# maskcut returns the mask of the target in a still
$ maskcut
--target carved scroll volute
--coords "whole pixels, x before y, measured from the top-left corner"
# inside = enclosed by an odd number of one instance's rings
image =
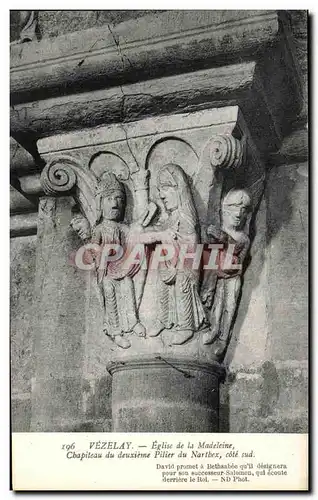
[[[44,168],[41,175],[41,182],[44,192],[50,196],[55,196],[72,195],[79,205],[83,214],[89,222],[91,227],[94,227],[99,219],[100,215],[99,207],[97,201],[97,195],[98,181],[94,174],[87,169],[77,160],[70,156],[61,156],[51,160]]]
[[[51,162],[47,163],[42,172],[41,177],[41,183],[45,193],[48,195],[53,196],[65,194],[65,195],[70,193],[76,184],[76,175],[74,170],[75,162],[71,157],[65,157],[59,157],[52,160]]]
[[[230,169],[239,169],[244,163],[246,144],[245,139],[240,140],[230,135],[216,135],[210,140],[205,149],[202,156],[203,161],[208,161],[212,167],[214,174],[209,196],[206,226],[212,224],[220,228],[220,216],[221,198],[223,186],[224,172]]]
[[[230,135],[216,135],[212,140],[210,144],[210,161],[213,168],[224,169],[234,168],[238,168],[242,165],[244,154],[244,143]]]

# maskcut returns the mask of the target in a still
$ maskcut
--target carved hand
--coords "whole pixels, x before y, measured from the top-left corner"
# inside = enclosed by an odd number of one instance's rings
[[[143,227],[139,220],[130,225],[130,234],[133,235],[141,235],[139,234],[143,232]]]
[[[206,305],[206,307],[211,308],[212,305],[213,293],[210,289],[206,289],[202,291],[201,292],[201,297],[202,303]]]
[[[166,230],[161,233],[160,232],[161,238],[163,243],[173,243],[176,239],[177,241],[178,236],[177,232],[176,232],[171,229],[166,229]]]
[[[225,238],[223,231],[222,231],[216,226],[212,224],[207,227],[207,235],[219,241],[223,241]]]

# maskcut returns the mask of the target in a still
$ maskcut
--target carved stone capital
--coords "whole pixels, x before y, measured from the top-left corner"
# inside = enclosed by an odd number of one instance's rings
[[[156,245],[167,242],[173,236],[176,242],[191,239],[191,244],[212,243],[214,228],[221,235],[226,232],[222,218],[222,199],[232,188],[246,189],[262,186],[263,166],[258,158],[258,153],[239,107],[231,106],[184,115],[174,115],[125,124],[125,128],[110,125],[95,129],[93,133],[84,131],[47,138],[38,142],[39,151],[48,162],[41,175],[41,185],[48,196],[69,195],[73,196],[86,220],[77,220],[73,227],[81,238],[102,245],[105,240],[122,245],[139,243],[150,258]],[[104,322],[104,331],[111,346],[113,362],[129,362],[130,357],[142,354],[152,357],[158,355],[166,359],[177,359],[186,356],[207,364],[222,360],[230,339],[231,331],[221,333],[219,327],[220,320],[205,296],[213,296],[219,311],[231,307],[232,314],[236,312],[237,301],[235,297],[229,305],[222,302],[224,294],[230,295],[231,289],[240,290],[240,275],[225,280],[224,275],[207,273],[205,277],[189,273],[179,273],[176,265],[171,273],[159,273],[159,277],[149,269],[141,269],[137,266],[133,272],[119,274],[105,276],[99,273],[107,306],[101,312]],[[107,190],[99,189],[105,178],[110,173],[121,183],[126,195],[122,200],[120,219],[112,219],[107,213]],[[232,233],[230,228],[228,233],[234,241],[239,229],[238,251],[242,264],[248,249],[248,232],[251,210],[246,216],[246,223]],[[124,326],[121,320],[129,309],[131,318]],[[125,297],[125,310],[121,310],[120,297]],[[224,345],[217,347],[213,343],[220,338]],[[209,238],[204,237],[204,229],[210,229]],[[69,154],[62,153],[67,142]],[[244,240],[244,252],[240,249]]]

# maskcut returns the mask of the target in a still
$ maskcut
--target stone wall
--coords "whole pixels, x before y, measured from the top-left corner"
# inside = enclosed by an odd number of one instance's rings
[[[103,26],[107,26],[107,24],[115,25],[130,19],[136,19],[149,14],[149,10],[114,10],[74,11],[42,10],[38,12],[39,34],[40,38],[51,38],[64,34],[91,28]],[[18,11],[11,11],[10,16],[10,41],[16,40],[19,36],[19,28]],[[152,10],[152,14],[164,12],[163,10]]]
[[[11,355],[11,367],[12,427],[14,431],[22,431],[30,429],[31,413],[31,387],[34,368],[33,347],[32,317],[34,313],[33,306],[33,298],[35,271],[36,236],[11,238],[10,309]]]

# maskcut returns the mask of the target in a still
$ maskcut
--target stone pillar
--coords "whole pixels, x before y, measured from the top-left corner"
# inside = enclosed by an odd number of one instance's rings
[[[92,290],[91,273],[78,269],[74,263],[74,254],[82,244],[70,225],[74,200],[69,196],[56,197],[42,196],[39,205],[34,300],[32,327],[34,368],[31,391],[31,430],[39,432],[108,431],[110,414],[107,405],[108,394],[110,389],[109,376],[98,365],[106,366],[108,351],[101,334],[96,340],[95,330],[100,327],[95,323],[98,319],[95,309],[99,306],[98,299]]]
[[[76,244],[76,238],[69,225],[73,200],[69,197],[56,198],[44,197],[40,200],[39,208],[35,288],[35,301],[33,326],[35,373],[32,385],[32,414],[31,431],[54,431],[72,428],[72,424],[78,420],[82,410],[82,353],[85,331],[85,279],[70,263],[71,254]]]
[[[124,363],[112,363],[108,368],[113,377],[112,392],[112,428],[114,432],[219,432],[219,385],[225,373],[224,368],[216,362],[212,364],[196,362],[190,359],[164,358],[159,356],[147,359],[143,358],[128,361]]]

